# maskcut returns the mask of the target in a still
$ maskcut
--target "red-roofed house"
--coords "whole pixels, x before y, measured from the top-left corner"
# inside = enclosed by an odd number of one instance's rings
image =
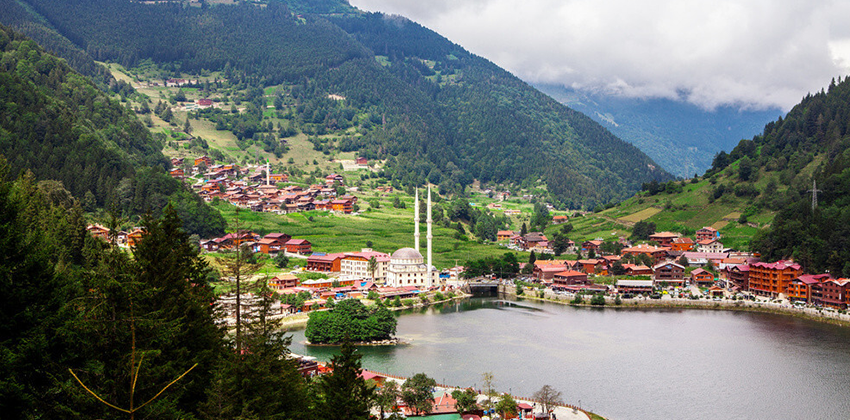
[[[802,274],[802,269],[800,265],[789,261],[781,260],[773,263],[758,262],[750,265],[749,270],[749,290],[759,295],[775,297],[779,295],[787,292],[789,283]]]
[[[86,230],[92,235],[92,237],[101,239],[105,241],[109,241],[109,235],[110,229],[98,224],[92,224],[87,226]]]
[[[298,254],[308,254],[312,252],[311,247],[311,243],[305,239],[291,239],[286,241],[284,245],[286,249],[286,252]]]
[[[503,231],[498,231],[497,236],[497,241],[499,241],[510,240],[514,235],[515,237],[516,233],[512,231],[506,230],[501,230]]]
[[[644,265],[624,264],[623,266],[625,270],[625,275],[632,276],[647,275],[651,276],[653,273],[652,268],[648,267]]]
[[[802,275],[789,282],[786,294],[789,300],[800,301],[808,303],[813,303],[813,296],[812,292],[813,286],[832,278],[830,274],[820,274],[816,275],[806,274],[807,275]],[[817,297],[821,297],[819,293]]]
[[[670,246],[675,239],[679,238],[679,234],[671,232],[658,232],[649,236],[649,241],[654,241],[663,246]]]
[[[276,254],[280,251],[285,249],[285,243],[292,238],[291,236],[283,233],[271,233],[259,240],[257,244],[258,252],[269,254]]]
[[[589,274],[593,274],[598,273],[598,274],[607,275],[607,271],[608,265],[606,260],[602,259],[589,259],[585,260],[579,260],[577,268],[578,268],[585,273]]]
[[[340,199],[331,201],[331,210],[339,212],[343,212],[347,215],[353,211],[353,204],[354,204],[352,200]]]
[[[847,302],[846,295],[848,291],[848,285],[850,285],[850,280],[842,279],[834,280],[830,279],[820,283],[821,296],[816,303],[826,306],[841,309],[847,308]]]
[[[744,291],[749,290],[749,266],[746,264],[742,264],[740,265],[734,266],[727,268],[726,273],[727,279],[732,285],[740,290]]]
[[[669,285],[680,286],[684,286],[684,267],[674,262],[664,262],[654,266],[653,269],[655,283],[666,283]]]
[[[319,254],[315,253],[308,257],[306,268],[308,271],[331,272],[339,272],[341,268],[341,259],[345,257],[345,253],[325,254]]]
[[[585,241],[582,245],[582,250],[586,252],[592,250],[596,253],[598,254],[603,241],[599,240],[592,240],[588,241]]]
[[[206,167],[210,168],[213,164],[213,163],[212,159],[207,156],[201,156],[201,157],[194,159],[194,165],[192,165],[196,167],[199,166],[202,162]]]
[[[699,268],[691,272],[690,281],[692,285],[705,286],[711,286],[714,282],[714,278],[713,274],[701,268]]]
[[[642,254],[647,255],[656,263],[666,258],[670,249],[671,248],[652,246],[645,244],[641,244],[635,247],[623,248],[621,252],[623,256],[629,255],[638,256]]]
[[[127,234],[127,242],[128,246],[133,247],[137,245],[141,240],[145,233],[141,228],[137,228]]]
[[[697,242],[704,240],[719,239],[720,235],[716,228],[709,227],[704,227],[697,231],[695,235]]]
[[[587,274],[576,271],[570,270],[566,270],[555,274],[553,278],[553,282],[552,287],[556,288],[559,286],[564,286],[582,284],[590,284]]]
[[[273,290],[278,291],[289,288],[298,287],[298,278],[293,275],[287,274],[282,274],[273,278],[268,281],[269,288]]]
[[[685,252],[692,251],[696,243],[690,238],[684,237],[674,239],[670,245],[672,251],[678,251]]]
[[[554,225],[565,223],[569,220],[568,216],[564,215],[555,215],[557,216],[553,216],[553,220],[552,221]]]

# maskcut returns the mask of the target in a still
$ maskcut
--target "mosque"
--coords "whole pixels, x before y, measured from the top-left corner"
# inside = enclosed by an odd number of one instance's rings
[[[394,287],[400,287],[413,286],[425,289],[432,287],[436,282],[437,272],[432,263],[432,213],[431,190],[429,185],[428,191],[426,224],[427,228],[427,264],[420,252],[419,209],[418,189],[416,190],[414,215],[415,229],[414,234],[415,248],[404,247],[394,252],[390,257],[390,261],[387,270],[386,285]]]

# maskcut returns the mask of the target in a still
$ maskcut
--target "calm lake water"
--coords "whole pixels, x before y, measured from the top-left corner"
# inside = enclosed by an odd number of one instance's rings
[[[481,373],[494,373],[496,389],[527,397],[546,383],[561,391],[566,402],[576,404],[614,420],[643,419],[850,419],[850,329],[777,315],[703,310],[649,310],[582,308],[526,301],[508,302],[490,298],[474,298],[468,301],[403,313],[399,318],[397,335],[411,345],[394,347],[361,347],[364,368],[405,376],[423,371],[441,383],[481,388]],[[328,361],[338,348],[304,346],[303,330],[294,331],[292,351]]]

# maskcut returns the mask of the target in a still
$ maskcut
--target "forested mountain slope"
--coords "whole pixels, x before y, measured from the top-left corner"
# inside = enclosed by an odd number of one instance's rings
[[[839,78],[838,82],[833,81],[827,90],[806,97],[783,118],[767,125],[763,134],[750,141],[743,141],[728,155],[722,154],[715,159],[713,172],[734,165],[741,167],[778,173],[780,183],[788,186],[787,191],[774,193],[771,202],[779,212],[768,230],[760,233],[753,241],[753,248],[763,253],[769,259],[791,256],[811,272],[828,270],[835,275],[850,277],[850,80]],[[817,208],[812,209],[812,181],[816,181],[819,191]]]
[[[150,210],[158,213],[169,201],[175,205],[191,231],[202,235],[223,231],[223,219],[209,208],[196,196],[166,174],[164,169],[170,164],[160,152],[161,148],[132,112],[106,97],[92,82],[73,70],[63,61],[47,53],[33,41],[5,27],[0,26],[0,147],[0,153],[7,158],[12,175],[31,170],[38,180],[58,180],[88,208],[101,207],[114,208],[128,215],[138,215]]]
[[[689,180],[645,184],[639,194],[613,207],[574,222],[579,239],[628,235],[632,225],[640,221],[654,223],[658,231],[669,230],[689,234],[703,226],[713,226],[721,231],[723,245],[761,252],[765,260],[793,258],[811,272],[828,270],[836,276],[850,276],[850,172],[850,79],[830,83],[828,90],[808,95],[784,117],[766,125],[762,134],[741,142],[729,153],[721,152],[715,158],[711,169],[702,176]],[[818,206],[812,211],[812,182],[817,181]]]
[[[230,79],[255,87],[285,85],[298,97],[297,118],[319,134],[354,125],[356,131],[343,143],[346,151],[354,150],[371,159],[387,159],[384,175],[407,185],[433,182],[448,191],[459,189],[475,180],[532,187],[542,179],[556,204],[574,207],[589,207],[628,197],[650,179],[666,180],[672,177],[636,148],[620,140],[586,116],[566,108],[486,60],[473,55],[435,33],[404,18],[359,12],[343,2],[270,1],[266,4],[190,7],[180,2],[149,4],[124,0],[24,0],[39,17],[96,60],[113,60],[130,67],[146,59],[183,72],[221,71]],[[330,94],[345,97],[343,105],[327,99]]]

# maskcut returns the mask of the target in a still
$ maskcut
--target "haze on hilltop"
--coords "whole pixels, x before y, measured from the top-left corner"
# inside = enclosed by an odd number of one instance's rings
[[[351,4],[365,10],[400,14],[431,28],[475,53],[487,58],[532,84],[555,84],[596,93],[634,98],[664,98],[689,102],[707,110],[722,106],[760,110],[778,108],[787,111],[809,92],[820,91],[833,77],[850,73],[850,25],[845,24],[850,12],[850,2],[835,0],[812,2],[805,0],[760,1],[734,0],[708,2],[697,0],[528,0],[521,2],[506,0],[351,0]]]

